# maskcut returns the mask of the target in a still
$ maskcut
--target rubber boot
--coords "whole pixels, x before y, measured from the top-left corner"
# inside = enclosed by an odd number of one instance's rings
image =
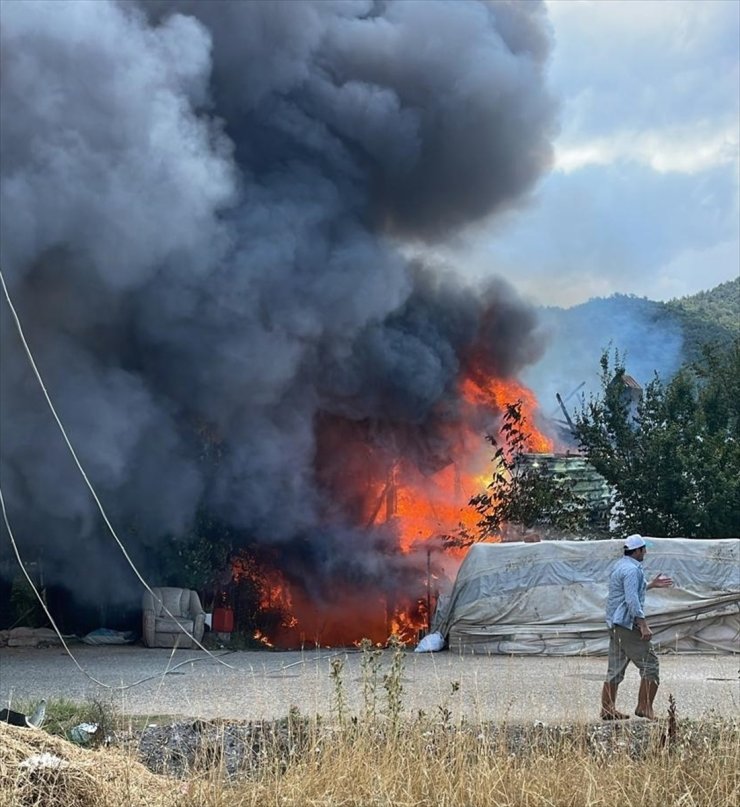
[[[619,684],[615,683],[605,682],[602,689],[601,708],[601,720],[621,720],[628,719],[629,715],[617,711],[615,706],[617,693]]]
[[[658,682],[643,678],[641,681],[638,697],[638,703],[635,712],[637,716],[652,720],[656,720],[653,709],[653,703],[659,686]]]

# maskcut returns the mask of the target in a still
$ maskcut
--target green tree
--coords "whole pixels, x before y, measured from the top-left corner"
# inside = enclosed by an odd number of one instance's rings
[[[180,586],[194,589],[203,594],[216,587],[220,587],[218,580],[223,578],[229,567],[229,561],[236,539],[229,527],[211,516],[207,511],[202,510],[197,513],[196,520],[191,530],[184,534],[164,536],[150,551],[149,563],[151,568],[157,568],[157,579],[160,585]]]
[[[494,473],[486,491],[473,497],[470,502],[480,516],[475,535],[466,534],[467,544],[500,535],[504,525],[514,525],[524,529],[539,528],[550,531],[573,532],[583,528],[588,521],[589,510],[585,501],[573,491],[573,484],[567,477],[551,473],[538,463],[525,461],[525,455],[530,454],[528,447],[530,435],[526,420],[521,411],[522,401],[506,404],[498,438],[490,434],[487,439],[494,448]]]
[[[615,491],[616,529],[621,532],[638,532],[649,535],[717,538],[737,536],[740,525],[740,339],[728,350],[705,348],[701,363],[684,366],[667,384],[657,376],[646,386],[640,402],[634,408],[625,392],[625,367],[618,353],[611,359],[607,352],[602,355],[601,393],[590,400],[575,417],[578,439],[591,463],[607,480]]]

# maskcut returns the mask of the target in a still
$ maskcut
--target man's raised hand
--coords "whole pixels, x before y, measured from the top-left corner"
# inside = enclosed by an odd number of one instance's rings
[[[648,589],[655,588],[663,588],[672,587],[674,583],[672,578],[660,573],[653,578],[647,586]]]

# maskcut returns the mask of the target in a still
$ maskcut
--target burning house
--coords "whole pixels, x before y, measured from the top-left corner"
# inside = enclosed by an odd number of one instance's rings
[[[424,620],[425,580],[445,573],[445,553],[423,547],[470,516],[464,506],[490,470],[483,436],[495,430],[503,403],[523,397],[533,419],[536,405],[516,378],[543,348],[534,311],[501,277],[471,286],[460,269],[422,257],[466,228],[519,205],[550,165],[557,113],[543,77],[551,40],[542,3],[260,2],[220,4],[175,0],[80,3],[59,1],[4,5],[0,33],[4,53],[0,222],[2,270],[47,388],[105,508],[143,574],[157,585],[165,544],[187,544],[203,523],[226,525],[234,543],[233,577],[256,577],[251,607],[286,614],[273,626],[270,641],[335,643],[387,636],[388,628]],[[114,609],[140,601],[140,586],[124,562],[83,483],[34,380],[7,309],[3,303],[0,402],[3,490],[24,557],[44,556],[48,579],[80,604],[106,602]]]

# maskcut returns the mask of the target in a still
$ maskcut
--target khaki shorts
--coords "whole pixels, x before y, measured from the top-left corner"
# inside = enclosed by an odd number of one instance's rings
[[[650,640],[643,640],[637,628],[630,630],[618,625],[609,629],[610,637],[607,678],[607,682],[619,684],[623,679],[628,664],[631,660],[638,668],[642,678],[659,683],[659,661]]]

